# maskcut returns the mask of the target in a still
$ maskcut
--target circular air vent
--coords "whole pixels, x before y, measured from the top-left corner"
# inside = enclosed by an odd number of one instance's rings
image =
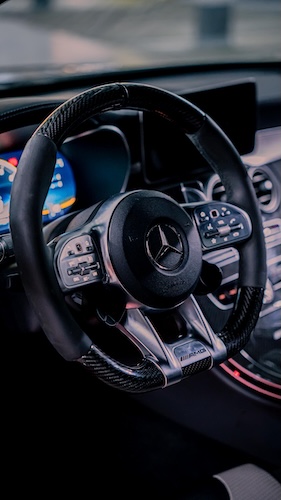
[[[253,184],[259,203],[260,207],[263,212],[270,213],[274,212],[277,208],[279,204],[280,193],[278,186],[278,182],[273,173],[265,166],[263,167],[254,167],[249,170],[249,174],[252,180]]]
[[[249,168],[249,174],[252,180],[261,211],[268,213],[272,213],[278,208],[280,201],[280,190],[278,181],[270,169],[266,166],[259,167],[253,167]],[[215,200],[223,202],[227,201],[224,187],[218,175],[214,174],[209,180],[206,187],[206,195],[208,200]]]

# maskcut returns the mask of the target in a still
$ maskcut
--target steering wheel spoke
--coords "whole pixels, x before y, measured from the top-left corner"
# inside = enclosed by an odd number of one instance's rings
[[[191,330],[192,336],[204,345],[210,353],[214,364],[218,364],[225,360],[227,356],[227,352],[225,344],[220,339],[213,330],[210,324],[207,320],[201,308],[193,295],[189,295],[191,296],[180,306],[179,310],[182,317],[186,322]]]
[[[165,387],[177,382],[186,377],[203,369],[210,369],[213,365],[213,353],[220,359],[226,359],[226,350],[222,346],[223,343],[218,339],[216,348],[215,345],[215,334],[210,332],[210,326],[206,331],[204,336],[195,320],[194,322],[188,313],[182,307],[174,313],[182,315],[182,319],[186,322],[186,327],[187,335],[168,343],[162,340],[161,332],[155,326],[145,313],[138,309],[129,310],[125,316],[123,322],[118,325],[118,329],[138,347],[142,354],[143,358],[152,361],[158,368],[161,372],[165,380]],[[191,317],[195,318],[195,311]],[[220,356],[217,354],[220,349]]]
[[[162,340],[159,334],[146,315],[139,309],[129,309],[124,317],[122,321],[116,327],[125,334],[138,348],[142,354],[143,358],[149,359],[151,361],[160,369],[166,381],[165,386],[179,381],[182,377],[181,365],[179,360],[172,349],[164,342]]]

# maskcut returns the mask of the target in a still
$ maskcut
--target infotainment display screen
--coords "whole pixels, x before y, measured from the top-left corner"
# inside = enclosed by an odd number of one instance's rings
[[[255,137],[257,126],[256,85],[254,80],[250,79],[213,87],[203,88],[195,92],[191,91],[181,92],[181,96],[194,104],[211,117],[222,129],[230,139],[238,151],[242,155],[252,152],[255,144]],[[197,168],[204,167],[205,161],[195,147],[181,131],[161,118],[150,113],[145,113],[143,117],[143,156],[145,177],[148,183],[154,183],[172,180],[184,181],[185,173],[191,178],[193,166]]]

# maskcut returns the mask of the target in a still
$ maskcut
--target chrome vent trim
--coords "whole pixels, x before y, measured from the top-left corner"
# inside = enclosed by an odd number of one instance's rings
[[[249,169],[249,174],[251,178],[261,210],[266,213],[273,213],[277,209],[280,202],[280,190],[278,186],[278,182],[274,175],[271,171],[267,166],[263,166],[259,167],[253,167]]]
[[[227,200],[225,192],[225,189],[221,181],[219,175],[215,174],[210,177],[206,186],[206,196],[208,200],[212,200],[217,201],[226,202]]]

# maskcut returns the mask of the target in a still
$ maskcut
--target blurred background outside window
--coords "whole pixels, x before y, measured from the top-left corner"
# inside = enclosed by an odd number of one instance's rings
[[[64,71],[75,71],[75,65],[79,63],[85,67],[108,68],[156,66],[215,62],[280,60],[281,46],[280,28],[281,24],[281,0],[275,0],[25,0],[10,0],[0,6],[0,68],[7,70],[16,68],[61,66]]]

